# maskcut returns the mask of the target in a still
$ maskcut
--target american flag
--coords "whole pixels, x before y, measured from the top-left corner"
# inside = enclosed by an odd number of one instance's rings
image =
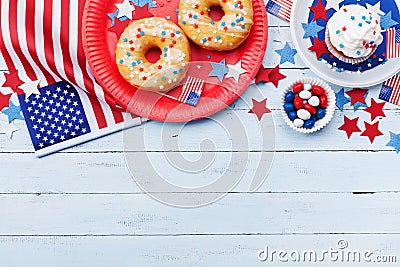
[[[74,86],[82,99],[84,95],[83,90],[87,92],[86,100],[82,101],[93,115],[95,123],[91,125],[92,138],[97,137],[128,127],[140,124],[140,118],[127,116],[119,110],[110,107],[106,102],[116,107],[115,100],[105,92],[96,81],[91,72],[84,53],[82,38],[82,22],[83,12],[86,0],[0,0],[1,19],[0,42],[0,53],[10,72],[17,70],[20,79],[24,81],[33,81],[40,80],[40,87],[54,84],[60,81],[65,81]],[[46,153],[56,152],[67,145],[56,145],[53,149],[47,148]],[[83,139],[76,138],[68,145],[79,144]],[[25,116],[27,123],[29,123],[29,117]],[[21,106],[27,104],[21,101]],[[44,153],[37,153],[38,156]]]
[[[266,11],[288,22],[290,22],[290,16],[293,3],[293,1],[291,0],[268,0],[267,4],[266,5]]]
[[[400,29],[392,28],[387,30],[386,31],[386,57],[387,59],[398,58],[400,57]]]
[[[182,89],[180,96],[176,99],[180,102],[193,106],[197,106],[198,103],[203,89],[204,84],[204,80],[189,76]]]
[[[395,75],[395,76],[383,83],[382,87],[380,92],[379,99],[386,101],[393,104],[399,105],[400,93],[400,75]]]

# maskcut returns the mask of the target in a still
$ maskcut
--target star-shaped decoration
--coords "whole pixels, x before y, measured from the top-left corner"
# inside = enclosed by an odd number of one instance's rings
[[[365,109],[363,110],[370,113],[371,117],[371,121],[374,121],[376,117],[386,117],[385,113],[383,111],[384,105],[385,107],[385,102],[379,103],[378,103],[373,99],[371,97],[371,105]]]
[[[345,96],[345,91],[343,87],[339,92],[335,94],[336,96],[336,106],[342,111],[343,111],[344,105],[350,102],[350,100],[349,98]]]
[[[303,38],[313,37],[317,37],[319,32],[325,28],[323,27],[318,25],[316,21],[313,21],[309,23],[302,23],[302,25],[305,31]]]
[[[153,8],[157,6],[156,1],[150,0],[131,0],[129,1],[133,2],[136,7],[142,7],[146,5],[147,5],[149,10],[149,8]]]
[[[0,121],[0,134],[6,134],[9,139],[11,139],[14,132],[19,130],[19,128],[12,123],[9,124],[9,123],[2,121]]]
[[[8,94],[4,95],[1,91],[0,94],[0,110],[1,110],[6,107],[9,107],[10,99],[12,95],[13,94]]]
[[[252,113],[256,115],[259,121],[260,121],[263,115],[271,112],[266,106],[267,98],[263,99],[265,100],[259,101],[252,99],[253,105],[253,106],[249,111],[248,113]]]
[[[8,122],[10,123],[16,119],[20,119],[23,120],[23,118],[21,114],[21,111],[20,106],[16,106],[12,101],[10,101],[9,108],[3,110],[2,113],[6,114],[8,118]]]
[[[279,34],[275,36],[274,41],[282,44],[287,43],[293,43],[292,37],[291,36],[290,29],[288,28],[283,28],[279,27]]]
[[[321,19],[326,21],[327,19],[326,15],[327,11],[321,0],[319,0],[316,6],[314,6],[310,7],[310,10],[314,13],[313,20],[314,21]]]
[[[111,19],[111,23],[110,27],[113,27],[115,24],[115,20],[117,17],[119,13],[119,12],[118,8],[114,13],[108,13],[107,16]],[[123,21],[129,19],[125,17],[121,17],[120,19],[119,17],[119,20]]]
[[[150,5],[146,3],[145,5],[137,7],[136,8],[135,12],[134,12],[132,20],[139,20],[139,19],[152,17],[155,16],[151,13],[150,13],[148,5]]]
[[[135,9],[136,8],[132,5],[131,4],[129,0],[124,0],[123,3],[119,4],[115,4],[119,11],[117,17],[117,18],[126,17],[131,20],[132,20],[132,13]]]
[[[353,105],[357,102],[362,102],[360,103],[366,104],[365,96],[368,91],[368,89],[354,88],[353,90],[349,91],[346,92],[347,95],[350,96],[351,100],[351,105]]]
[[[399,24],[398,22],[392,19],[392,11],[390,11],[385,15],[380,15],[381,20],[380,21],[380,26],[385,30],[391,28],[396,25]]]
[[[365,130],[361,133],[361,136],[367,136],[372,144],[377,136],[380,136],[384,134],[378,129],[379,125],[379,121],[375,122],[377,123],[371,124],[364,122],[365,126]]]
[[[366,5],[367,9],[374,12],[379,15],[383,15],[385,14],[381,9],[381,2],[379,1],[374,5],[370,5],[372,4],[366,3]]]
[[[24,91],[26,99],[27,98],[28,98],[33,94],[39,95],[40,93],[38,89],[38,88],[40,81],[41,80],[31,81],[33,80],[29,80],[27,81],[21,85],[20,84],[20,89],[22,89]]]
[[[307,50],[313,51],[316,53],[316,57],[319,59],[323,54],[328,54],[330,53],[327,47],[325,40],[322,41],[315,37],[314,38],[314,44]]]
[[[129,24],[129,20],[122,21],[118,20],[117,19],[114,26],[109,28],[108,31],[114,32],[116,34],[117,38],[119,38],[125,29],[128,25]]]
[[[242,62],[240,59],[235,65],[229,64],[227,64],[228,68],[228,72],[225,77],[226,78],[233,78],[238,82],[241,75],[248,72],[246,70],[242,68]]]
[[[339,6],[340,3],[344,1],[342,0],[327,0],[327,2],[326,9],[328,10],[332,8],[336,10],[337,11],[339,11],[340,7]]]
[[[9,87],[15,92],[17,91],[19,86],[24,83],[23,82],[23,81],[19,79],[18,72],[17,70],[13,70],[15,71],[11,71],[8,73],[4,73],[5,81],[2,86],[3,87]]]
[[[354,103],[353,108],[354,111],[356,111],[360,108],[363,107],[367,107],[367,104],[365,103],[363,103],[359,101],[355,102],[357,103]],[[366,93],[365,97],[365,99],[367,95]]]
[[[385,146],[390,146],[394,148],[395,148],[397,154],[399,154],[400,150],[400,134],[395,134],[392,132],[388,132],[390,133],[390,137],[391,139],[387,145]]]
[[[226,61],[224,58],[220,63],[212,62],[211,61],[212,69],[212,70],[209,75],[211,77],[218,77],[218,79],[219,79],[221,83],[222,81],[223,80],[225,75],[229,72],[229,70],[226,66]]]
[[[353,118],[355,119],[350,119],[346,116],[344,116],[344,123],[338,129],[346,132],[348,139],[350,138],[353,133],[357,132],[361,132],[361,130],[358,126],[357,124],[358,124],[359,117]]]
[[[284,47],[282,49],[276,50],[274,51],[279,54],[281,58],[280,60],[280,64],[282,64],[286,62],[291,62],[289,63],[295,64],[294,56],[297,54],[297,50],[296,49],[292,49],[288,43],[286,43]]]
[[[272,69],[268,68],[261,67],[258,73],[257,73],[255,82],[258,83],[262,81],[263,82],[269,82],[273,83],[276,88],[278,88],[279,82],[281,80],[287,77],[281,73],[280,72],[280,68],[278,64],[276,67]]]

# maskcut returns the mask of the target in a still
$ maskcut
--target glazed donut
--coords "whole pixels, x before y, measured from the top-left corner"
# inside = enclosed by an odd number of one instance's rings
[[[180,83],[185,77],[190,59],[190,48],[188,40],[179,27],[172,22],[162,18],[152,17],[135,21],[126,28],[122,34],[116,48],[116,62],[120,73],[129,83],[143,90],[150,91],[167,91]],[[148,61],[145,56],[147,51],[153,47],[158,47],[162,53],[159,60],[154,64]]]
[[[197,44],[202,47],[209,50],[232,50],[239,46],[248,36],[253,23],[253,12],[251,0],[181,0],[179,7],[178,13],[179,24],[190,39]],[[221,6],[225,14],[218,22],[212,20],[209,16],[210,7],[216,5]]]

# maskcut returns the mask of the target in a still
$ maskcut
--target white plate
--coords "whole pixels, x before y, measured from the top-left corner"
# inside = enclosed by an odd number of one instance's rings
[[[369,87],[383,82],[400,72],[400,59],[392,59],[384,64],[367,71],[361,73],[353,72],[348,72],[348,71],[339,73],[331,69],[329,65],[317,60],[315,53],[307,49],[312,45],[309,38],[304,39],[304,30],[301,23],[308,23],[309,12],[309,8],[312,4],[313,0],[298,0],[293,2],[290,27],[292,37],[295,47],[305,64],[315,73],[322,78],[334,84],[346,87]]]

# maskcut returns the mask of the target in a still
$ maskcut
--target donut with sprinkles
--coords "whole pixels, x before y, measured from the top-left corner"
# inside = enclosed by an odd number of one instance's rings
[[[198,45],[206,49],[222,51],[235,49],[248,37],[253,23],[253,12],[251,0],[181,0],[177,11],[179,24],[190,39]],[[209,16],[210,6],[220,6],[224,12],[224,16],[219,21],[215,21]]]
[[[166,91],[171,89],[178,85],[185,77],[190,59],[190,49],[189,42],[185,35],[179,27],[172,22],[163,18],[155,17],[136,20],[128,26],[122,34],[116,48],[116,62],[120,73],[129,83],[142,90],[151,91]],[[149,62],[146,58],[146,53],[150,48],[158,47],[161,51],[160,59],[154,63]]]

